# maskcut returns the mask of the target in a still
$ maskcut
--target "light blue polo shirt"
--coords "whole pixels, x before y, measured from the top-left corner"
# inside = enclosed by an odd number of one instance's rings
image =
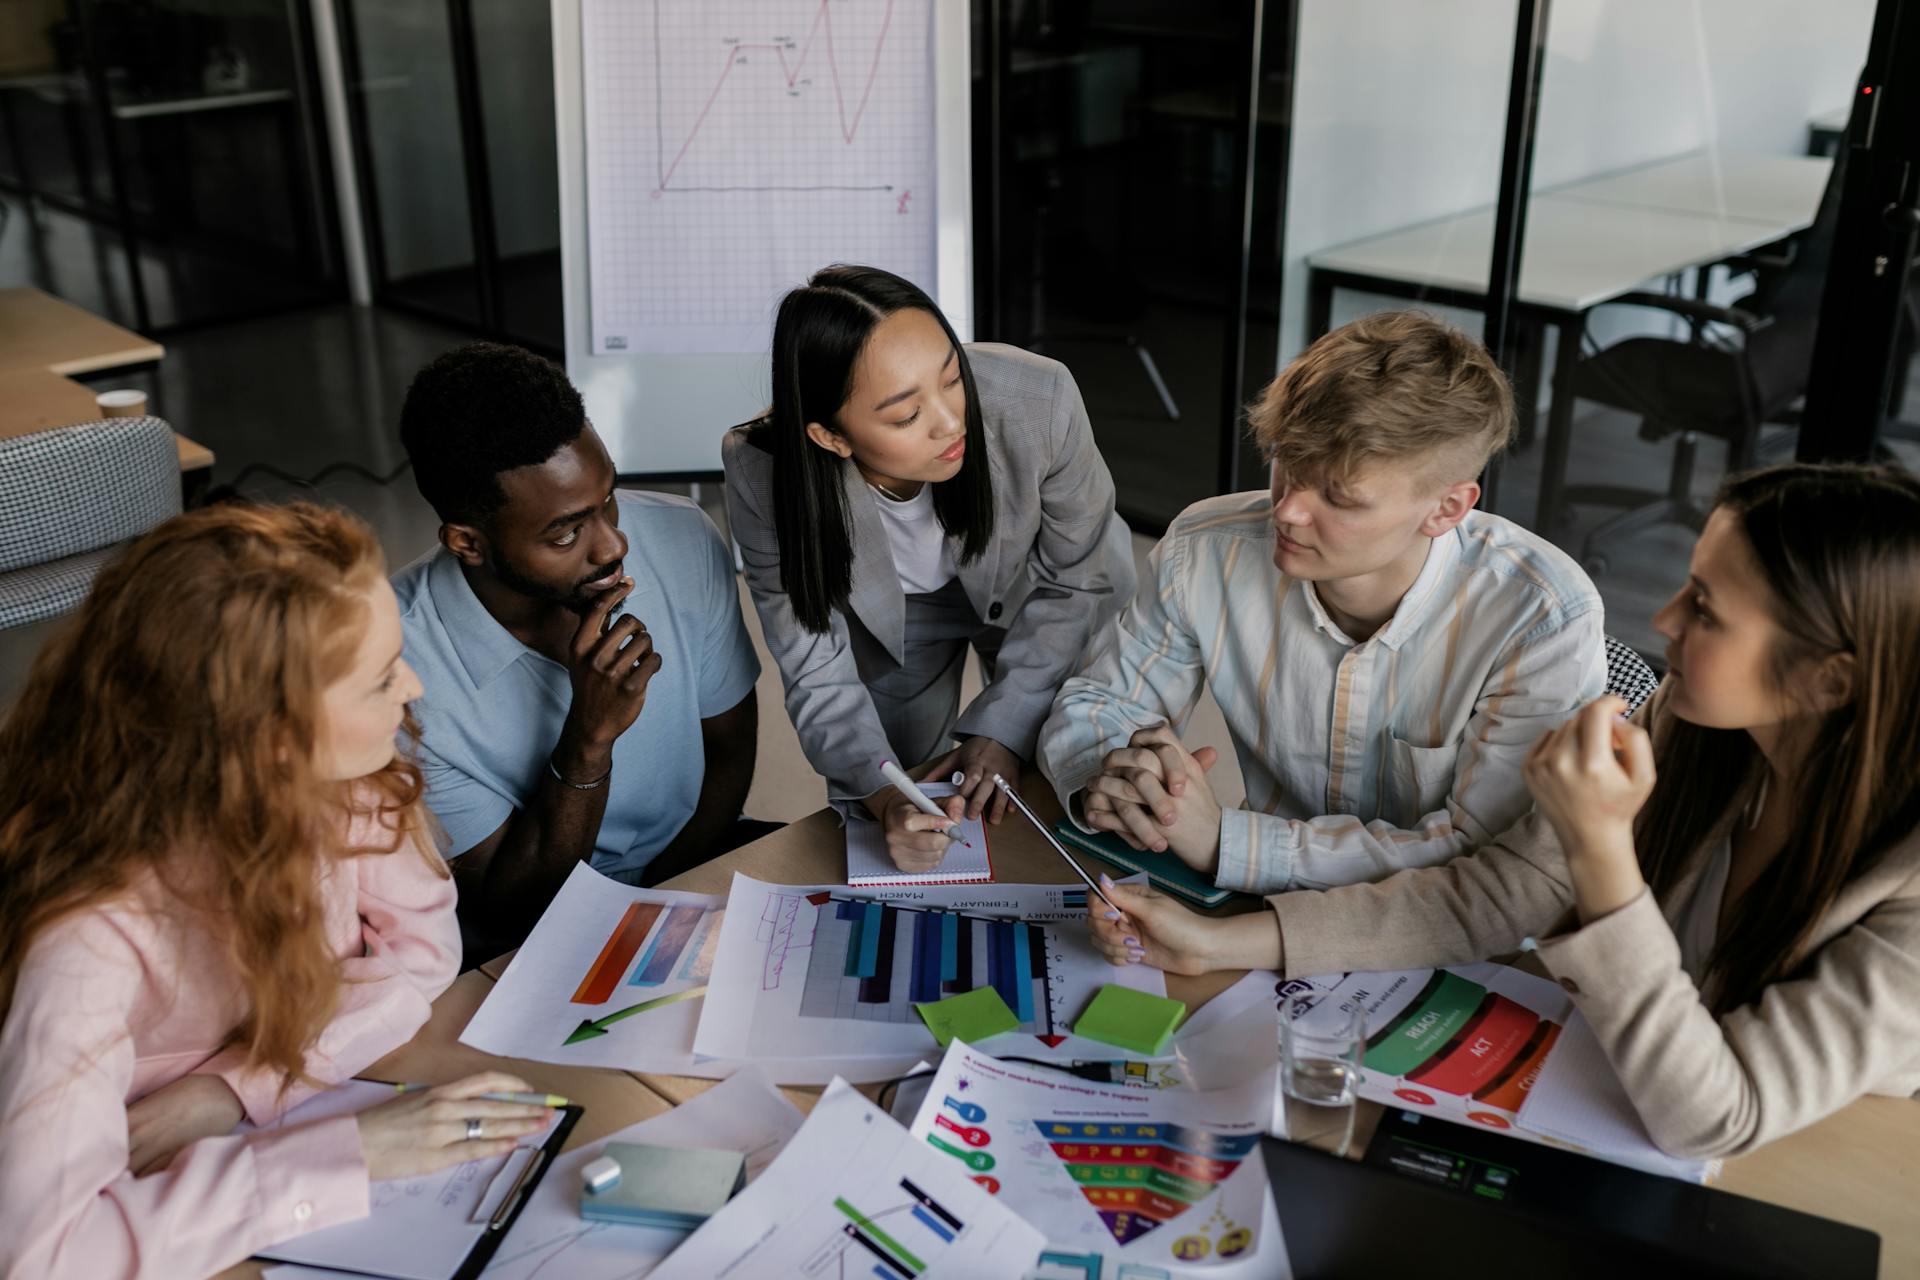
[[[679,831],[696,808],[705,775],[701,719],[724,713],[753,691],[760,669],[740,612],[731,556],[716,528],[698,506],[681,497],[623,490],[617,493],[621,529],[630,542],[624,569],[635,582],[622,610],[644,622],[662,659],[638,718],[614,744],[609,798],[591,861],[596,870],[630,882]],[[567,668],[524,646],[490,615],[471,590],[456,559],[442,547],[401,570],[392,578],[402,616],[406,657],[425,689],[413,708],[422,730],[420,759],[427,785],[425,800],[448,833],[450,855],[472,848],[500,827],[534,792],[557,742],[572,698]]]

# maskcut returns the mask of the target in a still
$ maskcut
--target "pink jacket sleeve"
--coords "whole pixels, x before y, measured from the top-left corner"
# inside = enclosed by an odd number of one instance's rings
[[[348,1116],[274,1133],[206,1139],[188,1146],[163,1172],[136,1179],[129,1171],[126,1102],[136,1061],[129,1025],[150,988],[139,951],[109,917],[95,913],[48,931],[23,964],[0,1037],[0,1275],[10,1278],[59,1276],[167,1278],[210,1274],[286,1237],[356,1219],[368,1213],[368,1182],[355,1120]]]
[[[336,884],[354,886],[363,953],[342,960],[343,987],[339,1011],[307,1057],[308,1074],[325,1087],[343,1081],[410,1039],[430,1016],[432,1001],[451,984],[459,970],[461,947],[454,907],[457,895],[451,878],[429,863],[410,841],[393,852],[352,857],[342,864]],[[219,1075],[240,1099],[249,1120],[262,1125],[320,1091],[312,1084],[298,1080],[282,1092],[283,1077],[276,1071],[246,1067],[244,1049],[230,1046],[196,1070]],[[436,853],[432,863],[444,866]]]

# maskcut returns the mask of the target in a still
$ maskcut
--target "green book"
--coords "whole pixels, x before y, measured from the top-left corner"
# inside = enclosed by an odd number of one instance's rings
[[[1071,848],[1093,855],[1130,873],[1145,873],[1154,887],[1190,903],[1207,908],[1219,906],[1235,895],[1234,891],[1220,888],[1207,878],[1186,865],[1172,852],[1135,851],[1116,835],[1104,832],[1088,834],[1064,819],[1054,825],[1054,830],[1061,840]]]
[[[1109,983],[1100,990],[1072,1027],[1075,1035],[1148,1055],[1159,1055],[1187,1012],[1183,1002],[1138,991]]]
[[[581,1190],[580,1215],[587,1220],[692,1230],[722,1208],[745,1183],[744,1154],[734,1151],[670,1148],[642,1144],[609,1142],[603,1153],[621,1165],[620,1182],[601,1192]]]

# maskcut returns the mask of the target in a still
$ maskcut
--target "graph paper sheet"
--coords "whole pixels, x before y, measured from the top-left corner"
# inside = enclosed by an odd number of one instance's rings
[[[594,354],[765,353],[779,297],[829,262],[855,262],[887,268],[933,291],[935,258],[932,0],[582,0],[591,348]]]

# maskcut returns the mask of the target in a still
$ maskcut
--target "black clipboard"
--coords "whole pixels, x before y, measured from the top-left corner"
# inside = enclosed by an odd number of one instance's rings
[[[559,1109],[562,1114],[519,1182],[510,1209],[498,1228],[484,1227],[464,1260],[447,1280],[475,1280],[488,1265],[503,1241],[512,1230],[525,1206],[564,1147],[574,1127],[583,1115],[585,1108],[579,1104],[569,1104]],[[347,1274],[367,1276],[372,1280],[392,1280],[386,1273],[336,1265],[298,1262],[292,1263],[268,1256],[255,1255],[257,1260],[274,1265],[318,1266]]]
[[[562,1113],[547,1141],[539,1148],[533,1164],[526,1170],[507,1214],[499,1227],[486,1229],[451,1280],[475,1280],[489,1263],[502,1242],[511,1231],[529,1200],[563,1148],[572,1130],[584,1113],[584,1106],[577,1104],[569,1104],[559,1109]]]

